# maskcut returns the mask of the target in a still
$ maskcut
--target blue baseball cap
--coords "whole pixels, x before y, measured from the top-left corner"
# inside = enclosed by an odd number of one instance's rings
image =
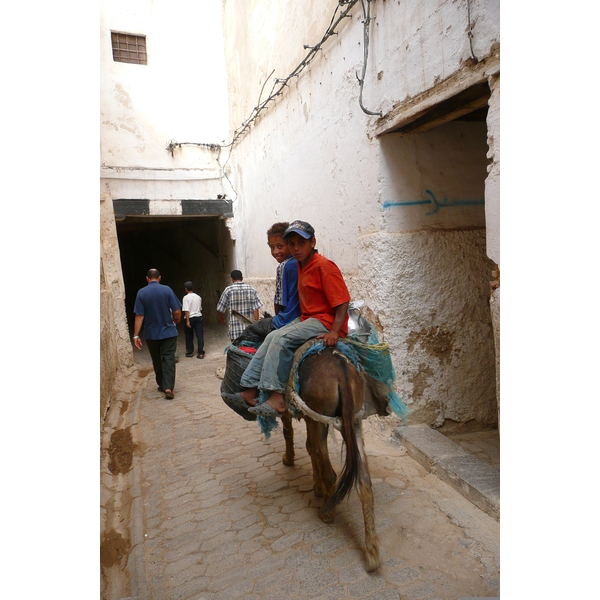
[[[315,233],[314,228],[308,223],[300,220],[296,220],[289,224],[282,237],[284,238],[291,233],[296,233],[305,239],[309,239],[314,237]]]

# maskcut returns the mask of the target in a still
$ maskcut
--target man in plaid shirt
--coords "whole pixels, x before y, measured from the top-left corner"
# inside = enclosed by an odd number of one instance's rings
[[[238,270],[233,270],[231,274],[232,285],[228,286],[222,294],[217,306],[217,310],[220,314],[219,319],[221,323],[225,323],[225,313],[227,309],[234,310],[245,316],[254,318],[255,320],[259,320],[259,308],[264,305],[259,298],[256,291],[251,285],[244,283],[242,273]],[[230,313],[228,334],[231,341],[235,340],[242,333],[246,326],[242,323]]]

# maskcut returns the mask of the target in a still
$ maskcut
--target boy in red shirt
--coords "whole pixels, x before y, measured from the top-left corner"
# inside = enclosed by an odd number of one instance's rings
[[[242,386],[249,388],[238,394],[232,395],[229,399],[248,409],[251,413],[263,416],[280,416],[285,410],[284,396],[295,350],[308,340],[315,337],[322,338],[325,346],[335,346],[339,338],[347,336],[348,308],[350,295],[339,269],[333,262],[320,255],[315,249],[316,241],[312,225],[302,221],[293,221],[282,236],[287,241],[291,254],[298,263],[298,291],[300,300],[301,316],[289,324],[269,334],[246,369],[240,381]],[[260,389],[270,395],[266,402],[256,405]]]

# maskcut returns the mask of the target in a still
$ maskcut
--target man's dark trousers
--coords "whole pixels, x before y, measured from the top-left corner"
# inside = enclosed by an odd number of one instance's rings
[[[191,327],[187,328],[187,323],[184,328],[186,347],[186,354],[191,355],[194,351],[194,345],[193,341],[194,333],[195,331],[198,344],[198,354],[204,354],[203,318],[203,316],[198,317],[191,317],[189,320]]]
[[[163,391],[168,390],[174,391],[175,379],[175,354],[177,346],[177,336],[158,340],[146,340],[152,360],[157,384]]]

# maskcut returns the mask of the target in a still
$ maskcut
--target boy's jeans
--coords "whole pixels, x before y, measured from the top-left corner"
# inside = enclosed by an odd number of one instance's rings
[[[198,347],[198,354],[202,354],[204,350],[203,317],[199,316],[200,317],[192,317],[189,319],[191,328],[188,328],[184,319],[184,328],[186,347],[186,354],[193,354],[194,350],[194,331],[196,335]]]
[[[329,329],[318,320],[313,318],[302,321],[298,318],[289,324],[270,333],[266,338],[249,364],[240,380],[241,386],[248,388],[257,388],[270,392],[275,391],[284,394],[292,365],[295,350],[308,340],[320,334],[328,333]]]

